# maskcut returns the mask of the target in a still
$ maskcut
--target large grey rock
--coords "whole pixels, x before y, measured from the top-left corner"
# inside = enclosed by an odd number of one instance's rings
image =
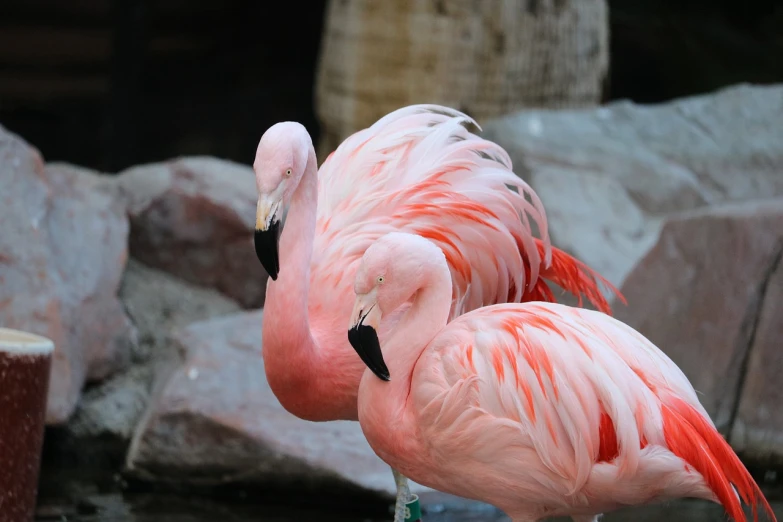
[[[134,259],[129,259],[119,294],[123,304],[138,331],[138,344],[132,355],[133,367],[86,391],[67,426],[68,442],[78,448],[91,443],[97,439],[114,442],[109,451],[125,451],[138,422],[149,403],[155,375],[166,372],[182,362],[182,357],[170,339],[171,332],[194,322],[239,311],[239,305],[214,290],[198,287],[177,279],[169,274],[145,266]]]
[[[783,254],[783,198],[768,200],[707,207],[668,219],[655,246],[631,272],[621,290],[632,305],[618,309],[617,317],[644,334],[672,358],[699,392],[699,398],[723,434],[732,434],[731,441],[748,453],[757,455],[774,453],[783,458],[783,415],[780,408],[779,372],[783,367],[783,353],[780,349],[783,292],[780,261]]]
[[[693,97],[655,106],[641,106],[626,102],[613,103],[597,109],[560,111],[525,111],[486,123],[484,136],[504,146],[511,156],[516,172],[530,182],[544,202],[555,244],[575,255],[619,286],[636,263],[655,243],[665,215],[715,204],[783,195],[783,86],[760,87],[741,85],[706,95]]]
[[[134,362],[141,362],[152,360],[171,359],[176,351],[169,340],[171,332],[195,322],[240,311],[239,304],[215,290],[192,284],[177,278],[166,272],[149,267],[130,257],[119,294],[128,313],[139,332],[138,350],[134,354]]]
[[[255,177],[251,167],[227,161],[205,157],[189,157],[168,162],[134,167],[119,174],[119,184],[127,202],[131,222],[130,243],[131,255],[150,266],[159,268],[197,285],[214,288],[249,308],[262,307],[268,276],[254,254],[253,237],[256,203]]]
[[[184,363],[163,379],[151,406],[137,429],[127,459],[127,467],[130,475],[153,481],[170,481],[187,484],[220,485],[237,483],[267,485],[289,480],[310,485],[326,483],[351,490],[359,488],[388,495],[395,491],[391,471],[373,452],[364,438],[358,423],[345,421],[318,423],[303,421],[284,411],[266,382],[261,346],[262,311],[242,313],[192,324],[176,334],[175,341],[186,358]],[[427,491],[422,486],[415,486],[416,491]]]
[[[25,330],[48,337],[55,343],[47,413],[47,424],[60,424],[66,421],[76,406],[82,388],[87,380],[102,380],[128,364],[135,333],[116,296],[127,255],[128,222],[124,208],[114,192],[105,187],[96,173],[64,165],[45,166],[39,153],[20,138],[0,128],[0,258],[0,325]]]

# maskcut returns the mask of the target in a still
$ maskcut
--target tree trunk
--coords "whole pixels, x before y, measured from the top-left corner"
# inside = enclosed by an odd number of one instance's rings
[[[439,103],[462,110],[481,122],[522,108],[556,108],[590,106],[600,102],[603,82],[608,71],[608,16],[606,0],[329,0],[318,77],[316,105],[322,129],[319,151],[321,160],[351,133],[368,126],[387,113],[403,106],[419,103]]]

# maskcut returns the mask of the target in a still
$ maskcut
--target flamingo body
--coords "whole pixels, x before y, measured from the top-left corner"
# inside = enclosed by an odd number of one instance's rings
[[[735,520],[744,520],[740,500],[765,508],[774,521],[774,514],[747,470],[716,429],[684,374],[665,354],[635,330],[606,314],[547,302],[494,305],[470,311],[446,324],[449,289],[445,258],[430,242],[405,234],[390,234],[368,249],[356,280],[355,324],[365,328],[410,295],[416,296],[410,312],[400,319],[397,332],[373,355],[373,335],[353,336],[354,347],[370,365],[359,385],[358,419],[371,446],[386,463],[413,480],[439,490],[493,504],[519,522],[569,514],[579,521],[620,507],[679,497],[695,497],[720,502]]]

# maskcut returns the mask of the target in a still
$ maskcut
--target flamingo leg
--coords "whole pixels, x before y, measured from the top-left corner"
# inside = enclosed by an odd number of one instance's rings
[[[392,468],[392,472],[394,476],[397,492],[395,508],[394,522],[405,522],[405,514],[406,504],[409,500],[411,496],[407,478]]]

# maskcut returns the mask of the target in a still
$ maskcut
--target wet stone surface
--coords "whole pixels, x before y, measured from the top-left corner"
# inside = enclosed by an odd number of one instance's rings
[[[91,497],[77,506],[66,509],[55,506],[41,506],[36,522],[60,520],[87,522],[210,522],[216,520],[223,520],[229,522],[291,522],[310,521],[331,522],[387,522],[392,520],[391,515],[385,516],[381,513],[368,514],[350,510],[348,505],[344,510],[301,509],[293,505],[235,506],[207,501],[199,498],[161,497],[144,495],[124,497],[118,494]],[[657,522],[663,520],[670,522],[725,522],[726,516],[718,506],[701,501],[685,501],[623,510],[603,516],[601,522]],[[485,505],[436,505],[425,505],[424,522],[506,522],[510,520],[497,510]],[[777,517],[783,516],[783,504],[777,502],[773,506]],[[566,522],[568,518],[558,518],[551,521]]]
[[[203,495],[189,494],[176,495],[121,491],[122,479],[103,481],[104,487],[74,483],[67,484],[57,481],[56,474],[47,474],[43,481],[36,522],[212,522],[218,520],[229,522],[391,522],[391,511],[384,513],[383,506],[344,502],[344,497],[320,504],[310,504],[310,497],[299,494],[294,490],[278,493],[237,495],[232,499],[217,500]],[[600,522],[724,522],[728,519],[720,506],[705,501],[685,499],[677,501],[622,510],[605,515]],[[437,493],[424,493],[422,497],[423,522],[509,522],[509,518],[490,506]],[[783,488],[779,485],[763,488],[778,518],[783,517]],[[556,518],[552,522],[570,522],[569,518]],[[746,509],[748,520],[752,520],[750,511]]]

